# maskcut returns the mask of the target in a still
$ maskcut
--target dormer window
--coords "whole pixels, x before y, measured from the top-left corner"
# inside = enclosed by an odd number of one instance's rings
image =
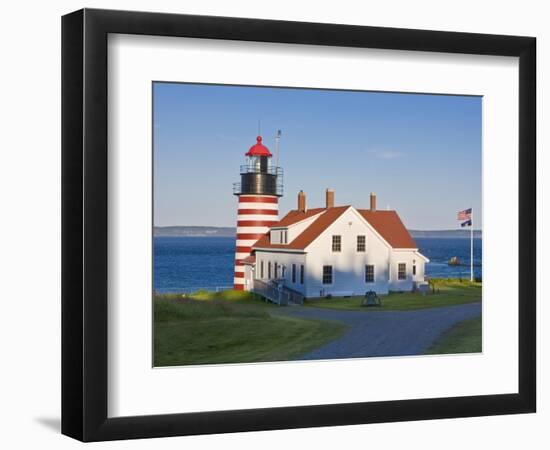
[[[273,244],[288,244],[288,230],[286,229],[275,229],[270,231],[270,242]]]

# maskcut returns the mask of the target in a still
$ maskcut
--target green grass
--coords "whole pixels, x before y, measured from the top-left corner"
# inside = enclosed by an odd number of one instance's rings
[[[186,300],[180,295],[157,295],[154,300],[154,366],[161,366],[255,362],[266,361],[291,360],[303,354],[339,337],[346,331],[346,326],[336,322],[308,320],[270,314],[270,309],[277,308],[247,292],[233,291],[225,291],[218,293],[201,292],[192,294]]]
[[[407,292],[399,293],[395,292],[380,296],[382,303],[382,307],[365,307],[361,306],[363,296],[351,297],[347,298],[341,297],[310,299],[306,300],[305,306],[309,306],[342,310],[384,311],[399,310],[403,311],[455,305],[481,301],[481,290],[482,284],[477,282],[462,281],[457,279],[439,279],[435,281],[435,293],[430,292],[429,294],[423,295],[419,293]]]
[[[218,292],[201,290],[188,294],[156,294],[155,299],[179,301],[184,300],[192,300],[200,302],[209,302],[229,304],[241,304],[251,306],[268,307],[272,308],[276,306],[273,303],[265,301],[262,297],[248,291],[227,290]]]
[[[477,353],[482,351],[482,323],[481,318],[467,320],[460,322],[446,332],[427,350],[426,354],[445,354],[468,353]]]

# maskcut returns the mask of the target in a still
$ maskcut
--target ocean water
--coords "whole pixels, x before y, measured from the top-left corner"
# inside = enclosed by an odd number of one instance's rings
[[[157,292],[190,292],[201,288],[211,290],[231,288],[233,282],[235,245],[235,239],[231,237],[154,237],[154,287]],[[456,277],[469,278],[470,239],[461,238],[415,238],[420,252],[431,260],[426,266],[426,275],[434,277],[443,277],[447,278]],[[481,277],[482,271],[481,263],[482,255],[481,239],[474,239],[474,272],[476,277]],[[457,256],[466,266],[450,266],[446,263],[452,256]]]
[[[470,278],[470,239],[466,238],[414,238],[417,244],[420,252],[431,261],[426,265],[426,276],[445,278]],[[482,277],[482,238],[474,238],[473,244],[474,256],[474,277]],[[448,266],[448,260],[454,256],[458,257],[461,262],[465,266]]]

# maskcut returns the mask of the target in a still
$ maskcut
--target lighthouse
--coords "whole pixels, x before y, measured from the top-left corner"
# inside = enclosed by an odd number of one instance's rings
[[[233,190],[234,195],[238,196],[238,204],[236,238],[236,248],[234,278],[234,290],[246,290],[243,260],[250,256],[252,246],[259,239],[268,232],[270,226],[278,221],[278,199],[283,195],[282,176],[282,169],[272,164],[272,154],[267,147],[263,145],[261,136],[257,136],[257,142],[248,151],[245,155],[246,159],[245,164],[240,167],[241,183],[234,183]],[[280,131],[276,138],[278,142]]]

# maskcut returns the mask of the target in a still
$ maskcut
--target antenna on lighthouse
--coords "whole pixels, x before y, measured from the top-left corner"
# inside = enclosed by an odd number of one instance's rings
[[[279,150],[281,134],[281,130],[278,130],[276,135],[275,142],[276,145],[275,146],[276,162],[275,167],[278,167],[279,165]]]

